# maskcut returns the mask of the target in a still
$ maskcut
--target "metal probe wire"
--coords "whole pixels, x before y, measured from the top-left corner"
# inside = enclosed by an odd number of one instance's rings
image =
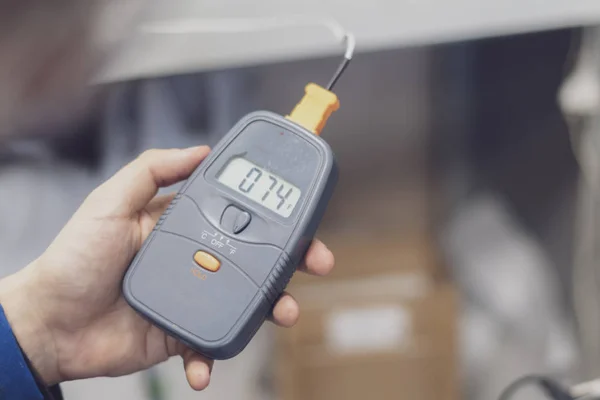
[[[340,78],[341,76],[348,66],[351,60],[351,59],[344,58],[338,67],[334,75],[328,84],[326,88],[327,90],[332,91],[332,90]]]
[[[334,87],[350,63],[352,59],[354,53],[355,47],[355,38],[353,34],[346,32],[344,38],[346,45],[346,51],[343,59],[335,73],[326,88],[327,90],[331,91]]]

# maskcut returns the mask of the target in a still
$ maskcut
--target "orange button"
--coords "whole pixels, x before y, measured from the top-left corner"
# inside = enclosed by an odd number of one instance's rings
[[[201,267],[209,271],[213,272],[217,272],[220,268],[221,264],[219,260],[210,254],[203,251],[198,251],[194,256],[194,261]]]

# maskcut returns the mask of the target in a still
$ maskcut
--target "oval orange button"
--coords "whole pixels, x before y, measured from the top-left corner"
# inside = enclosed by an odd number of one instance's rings
[[[201,267],[209,271],[213,272],[217,272],[220,268],[221,264],[219,260],[210,254],[203,251],[198,251],[194,256],[194,261]]]

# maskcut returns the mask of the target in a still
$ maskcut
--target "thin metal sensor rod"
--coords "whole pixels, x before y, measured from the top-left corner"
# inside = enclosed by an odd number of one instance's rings
[[[348,66],[351,60],[347,58],[344,58],[338,67],[334,75],[327,86],[327,90],[331,91],[334,87]]]

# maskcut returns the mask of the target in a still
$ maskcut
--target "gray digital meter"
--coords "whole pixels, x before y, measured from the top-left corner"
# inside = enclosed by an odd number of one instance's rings
[[[337,168],[332,151],[324,140],[299,125],[273,113],[259,112],[245,117],[226,135],[184,185],[161,218],[128,269],[123,284],[124,295],[130,305],[153,323],[198,352],[212,359],[228,359],[242,351],[260,327],[286,286],[310,245],[333,191],[337,178]]]

